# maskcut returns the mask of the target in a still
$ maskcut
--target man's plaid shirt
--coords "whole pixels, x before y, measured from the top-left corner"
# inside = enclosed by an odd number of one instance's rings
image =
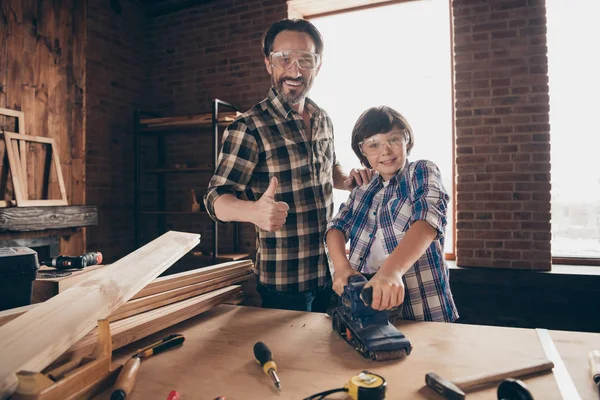
[[[336,163],[334,148],[333,129],[329,116],[307,97],[304,106],[310,117],[312,129],[312,141],[306,141],[306,126],[303,118],[279,96],[275,89],[271,88],[267,98],[236,119],[225,131],[216,171],[210,182],[204,200],[209,216],[218,221],[214,209],[214,202],[221,195],[229,193],[238,196],[244,192],[247,199],[253,201],[259,200],[268,187],[272,176],[277,177],[279,184],[275,194],[275,201],[286,202],[289,206],[287,221],[279,231],[270,232],[257,228],[257,242],[256,271],[262,284],[275,290],[287,292],[299,292],[325,286],[330,280],[324,246],[323,236],[328,222],[333,215],[333,168]]]

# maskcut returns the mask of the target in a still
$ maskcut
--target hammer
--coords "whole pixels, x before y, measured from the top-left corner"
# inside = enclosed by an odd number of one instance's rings
[[[490,373],[485,373],[474,375],[451,381],[445,379],[434,373],[427,373],[425,377],[426,385],[442,396],[449,400],[464,400],[466,396],[464,392],[473,387],[481,385],[500,381],[507,378],[514,378],[539,372],[543,372],[550,371],[554,366],[553,362],[546,359],[542,361],[519,369],[511,369],[498,371]]]

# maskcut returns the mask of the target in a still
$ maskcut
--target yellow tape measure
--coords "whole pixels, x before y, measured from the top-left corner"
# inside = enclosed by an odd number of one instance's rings
[[[352,377],[344,387],[346,388],[350,397],[354,400],[381,400],[385,399],[387,384],[386,380],[381,376],[367,371],[364,371]]]

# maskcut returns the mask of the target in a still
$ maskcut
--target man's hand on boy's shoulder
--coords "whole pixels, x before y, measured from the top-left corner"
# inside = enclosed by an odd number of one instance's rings
[[[350,191],[356,187],[364,185],[370,182],[373,175],[373,170],[365,168],[353,168],[350,172],[348,178],[344,180],[343,185],[345,189]]]

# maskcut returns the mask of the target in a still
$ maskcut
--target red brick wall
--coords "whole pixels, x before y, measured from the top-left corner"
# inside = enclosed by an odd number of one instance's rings
[[[240,0],[219,0],[150,19],[148,45],[151,64],[149,85],[150,90],[151,110],[164,116],[206,113],[212,111],[212,99],[217,98],[235,105],[243,111],[265,98],[270,85],[269,76],[265,69],[261,48],[261,38],[264,31],[274,22],[287,16],[286,1]],[[210,129],[199,131],[197,135],[168,135],[167,142],[169,161],[176,162],[200,161],[212,164],[211,137],[212,133]],[[189,189],[194,188],[200,203],[211,175],[198,173],[184,176],[169,175],[167,186],[169,193],[168,206],[176,210],[182,204]],[[167,220],[168,228],[201,232],[202,236],[200,248],[208,252],[212,248],[211,223],[209,217],[179,218],[171,216]],[[255,248],[255,233],[253,225],[241,224],[239,238],[240,252],[253,252]],[[232,225],[220,225],[219,244],[221,252],[233,252]]]
[[[550,269],[550,178],[549,111],[544,0],[452,0],[455,35],[455,86],[457,200],[457,263],[461,266],[483,266],[534,269]],[[114,248],[114,254],[123,254],[133,247],[133,173],[131,116],[135,105],[165,115],[210,112],[213,97],[230,102],[244,110],[264,98],[269,85],[260,50],[260,37],[272,22],[287,16],[286,2],[282,0],[215,1],[153,18],[145,18],[143,10],[130,1],[123,3],[122,15],[109,10],[109,2],[91,0],[88,22],[88,203],[100,205],[100,227],[90,229],[88,248]],[[196,149],[194,154],[173,154],[181,162],[194,156],[210,161],[210,130],[196,136],[185,136],[168,141],[173,149]],[[169,182],[173,203],[181,202],[192,184],[173,179]],[[202,243],[210,249],[209,221],[188,222],[191,228],[204,232]],[[242,247],[251,249],[254,244],[252,227],[244,226],[241,235]],[[207,176],[197,176],[193,185],[200,199],[206,186]],[[227,246],[231,245],[231,236],[227,234],[220,238]],[[149,78],[143,86],[146,71]]]
[[[146,77],[148,63],[145,46],[145,35],[147,24],[144,11],[135,0],[123,0],[116,2],[88,0],[86,61],[87,71],[86,106],[87,119],[86,184],[87,203],[98,206],[99,225],[87,230],[87,251],[102,251],[107,262],[112,262],[134,250],[134,130],[133,117],[135,108],[145,108],[144,100],[148,98]],[[111,8],[111,4],[120,5],[117,9]]]
[[[550,239],[550,157],[548,67],[546,40],[545,0],[453,0],[455,71],[457,206],[457,265],[472,266],[535,269],[550,269],[551,262]]]

